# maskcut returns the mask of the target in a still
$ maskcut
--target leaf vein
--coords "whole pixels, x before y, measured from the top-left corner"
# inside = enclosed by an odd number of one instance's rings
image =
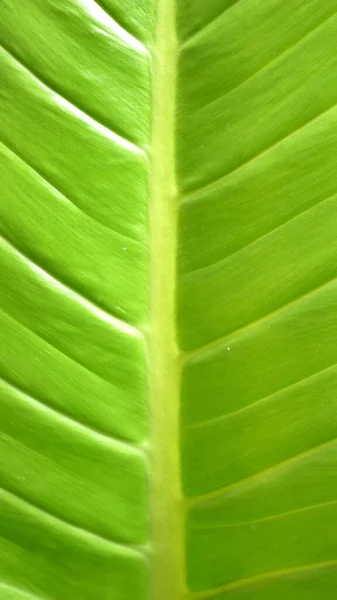
[[[150,54],[143,42],[123,26],[121,24],[112,13],[111,13],[97,0],[93,0],[93,3],[97,5],[102,12],[117,25],[120,30],[125,34],[124,38],[119,38],[123,41],[126,41],[128,37],[131,43],[132,44],[128,44],[134,49],[140,51],[145,54]]]
[[[216,596],[221,593],[253,585],[257,585],[266,580],[304,572],[309,572],[326,568],[337,566],[337,560],[329,560],[320,562],[303,565],[296,567],[281,569],[277,571],[268,572],[234,581],[224,585],[201,592],[191,592],[189,596],[191,599],[200,600],[204,598],[211,598]]]
[[[317,201],[309,207],[304,209],[290,218],[284,221],[265,233],[244,245],[238,249],[219,260],[213,262],[203,267],[198,268],[190,271],[186,271],[183,275],[183,277],[188,277],[198,273],[207,271],[226,263],[230,259],[241,252],[277,231],[303,215],[318,207],[319,205],[332,199],[337,193],[335,193]]]
[[[268,395],[256,400],[253,402],[234,411],[226,413],[217,417],[188,425],[186,429],[196,429],[201,428],[219,423],[223,424],[227,419],[241,413],[248,412],[259,404],[268,402],[276,396],[282,393],[298,386],[302,385],[309,380],[317,377],[337,367],[337,362],[327,367],[311,374],[289,385],[283,387]]]
[[[74,426],[85,433],[105,442],[111,444],[116,447],[116,449],[120,448],[136,455],[142,455],[143,453],[141,446],[125,440],[103,433],[103,432],[88,425],[52,406],[33,396],[22,389],[16,384],[15,385],[10,381],[6,379],[3,375],[0,375],[0,380],[8,387],[26,399],[30,403],[37,406],[39,408],[56,415],[71,426]]]
[[[116,331],[120,331],[128,335],[135,337],[142,337],[142,334],[140,330],[127,322],[123,321],[101,307],[97,304],[86,298],[84,295],[68,285],[42,267],[21,251],[11,242],[2,235],[0,235],[0,239],[2,239],[5,244],[9,246],[12,252],[19,255],[19,257],[27,263],[29,268],[38,272],[44,279],[51,280],[58,289],[61,289],[63,294],[67,297],[71,297],[74,299],[85,308],[94,316],[102,321],[108,322]]]
[[[296,47],[299,46],[314,34],[331,19],[335,17],[337,11],[335,11],[330,15],[317,24],[304,35],[294,43],[288,46],[277,56],[266,63],[260,68],[245,79],[224,93],[199,108],[198,109],[195,114],[210,106],[211,106],[221,100],[222,101],[225,97],[238,88],[244,85],[256,76],[265,70],[271,67],[280,60],[284,58],[286,54],[293,52]]]
[[[27,499],[16,491],[14,492],[5,486],[4,482],[0,482],[0,489],[1,493],[10,496],[18,501],[27,505],[35,512],[42,513],[52,519],[80,533],[93,538],[99,541],[112,546],[123,551],[127,551],[131,554],[139,556],[145,554],[146,550],[144,545],[133,545],[117,541],[98,533],[89,530],[83,527],[81,527],[54,513],[40,506],[32,501]]]
[[[187,39],[185,39],[181,45],[181,49],[194,42],[195,38],[199,37],[206,30],[210,27],[214,25],[214,23],[222,18],[228,11],[236,6],[242,0],[235,0],[232,4],[227,7],[213,18],[209,21],[203,24],[202,27],[193,32]]]
[[[57,352],[59,353],[67,359],[78,365],[88,373],[93,376],[106,383],[113,388],[111,381],[89,368],[84,364],[58,347],[40,334],[35,331],[14,317],[10,314],[3,310],[2,311],[4,315],[5,315],[27,331],[32,335],[35,336]]]
[[[199,197],[200,200],[200,194],[212,188],[225,180],[249,165],[262,158],[278,146],[284,143],[303,130],[310,127],[331,111],[337,108],[337,103],[334,104],[294,130],[289,133],[284,137],[278,140],[273,144],[248,160],[242,163],[230,171],[208,183],[198,188],[188,192],[180,198],[180,204],[186,204],[191,202],[195,202]],[[198,198],[194,198],[197,194]]]
[[[307,512],[325,507],[337,505],[337,500],[333,500],[310,505],[288,511],[281,513],[264,517],[250,521],[244,522],[240,522],[224,525],[226,524],[208,526],[204,525],[200,526],[194,526],[194,529],[200,530],[225,529],[230,529],[253,525],[267,522],[272,521],[276,521],[285,517],[301,514]]]
[[[12,585],[2,581],[0,581],[0,590],[2,589],[6,591],[10,590],[11,592],[15,592],[19,594],[20,594],[20,600],[22,600],[23,596],[27,598],[27,600],[43,600],[43,596],[35,596],[37,595],[31,593],[29,590],[25,590]]]
[[[2,140],[0,140],[0,143],[15,157],[27,167],[31,170],[34,175],[39,179],[49,188],[50,188],[54,195],[56,194],[62,197],[62,200],[67,203],[72,205],[77,210],[96,223],[100,226],[103,227],[124,240],[128,240],[134,242],[138,244],[141,242],[135,238],[133,238],[113,229],[109,226],[95,218],[91,215],[78,206],[78,205],[62,192],[52,183],[34,166],[25,158],[22,156],[15,150]]]
[[[182,354],[182,359],[184,363],[186,363],[192,360],[197,359],[202,355],[211,352],[217,352],[222,349],[228,339],[232,339],[236,335],[241,334],[247,330],[263,323],[269,319],[298,303],[300,303],[310,297],[321,291],[336,281],[337,277],[333,277],[319,286],[312,289],[300,296],[281,306],[260,318],[250,322],[249,323],[218,338],[202,346]]]
[[[132,153],[141,154],[145,159],[146,155],[143,149],[132,141],[114,131],[109,127],[102,123],[78,106],[71,100],[68,99],[63,93],[61,94],[48,83],[47,83],[45,79],[38,75],[24,62],[2,44],[1,46],[6,53],[23,69],[42,86],[55,96],[57,97],[58,105],[61,105],[66,108],[68,112],[75,114],[77,118],[97,131],[102,136],[111,140],[118,146],[120,146]]]
[[[187,508],[201,503],[203,504],[227,493],[227,492],[242,486],[245,486],[251,482],[264,478],[268,479],[270,475],[288,465],[294,465],[304,458],[309,457],[337,443],[337,435],[331,439],[322,443],[315,445],[312,447],[276,463],[253,474],[222,487],[215,490],[198,495],[187,497],[185,501]]]

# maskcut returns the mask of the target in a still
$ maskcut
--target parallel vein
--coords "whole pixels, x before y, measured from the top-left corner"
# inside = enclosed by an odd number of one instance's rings
[[[108,229],[114,236],[120,237],[123,241],[130,240],[135,243],[139,244],[140,242],[135,238],[133,238],[113,229],[102,221],[100,221],[87,212],[86,212],[81,208],[72,200],[62,192],[52,183],[34,166],[25,158],[19,154],[17,150],[15,150],[7,144],[2,140],[0,140],[0,144],[1,144],[19,161],[29,168],[32,173],[45,185],[52,191],[54,195],[56,194],[61,197],[63,201],[73,206],[77,210],[97,224],[101,227]]]
[[[2,589],[5,593],[9,592],[11,593],[13,592],[20,595],[18,600],[23,600],[23,598],[27,599],[28,600],[47,600],[47,598],[44,599],[41,595],[39,597],[27,590],[24,590],[10,584],[3,582],[0,581],[0,594]],[[4,596],[5,600],[6,596]]]
[[[320,199],[310,206],[302,210],[290,218],[280,223],[276,226],[241,247],[218,260],[199,268],[184,272],[183,277],[188,277],[203,273],[208,272],[221,265],[225,265],[228,261],[236,255],[259,242],[285,226],[313,210],[323,203],[328,201],[337,196],[337,192],[325,198]]]
[[[277,396],[286,391],[289,391],[299,386],[336,368],[337,362],[327,367],[300,379],[289,385],[285,386],[262,398],[256,400],[251,403],[231,412],[229,412],[214,418],[201,421],[187,426],[187,429],[197,429],[218,424],[223,424],[226,420],[235,416],[236,415],[248,412],[258,405],[266,403],[273,399]]]
[[[333,500],[310,505],[287,511],[282,513],[278,513],[249,521],[239,521],[235,523],[211,525],[207,525],[195,526],[194,524],[195,529],[202,530],[207,530],[214,529],[221,530],[232,529],[259,524],[271,521],[275,521],[279,520],[283,518],[294,516],[308,512],[321,509],[326,507],[335,506],[337,505],[337,500]]]
[[[232,490],[263,478],[269,479],[267,478],[276,471],[286,466],[295,464],[304,458],[309,457],[337,443],[337,437],[333,437],[332,439],[316,445],[302,452],[296,454],[286,459],[273,464],[272,465],[253,474],[229,484],[221,488],[196,496],[191,496],[186,499],[186,504],[188,507],[208,501],[221,496],[225,495],[227,491]]]
[[[121,449],[135,455],[144,455],[140,445],[106,434],[82,422],[54,407],[47,404],[41,400],[33,396],[22,389],[18,385],[14,385],[11,381],[7,380],[3,375],[0,375],[0,380],[5,386],[14,391],[14,393],[18,394],[28,402],[36,406],[41,409],[51,413],[51,415],[55,415],[69,425],[78,429],[86,435],[93,436],[96,440],[101,441],[105,444],[110,444],[117,449]]]
[[[337,103],[334,104],[294,130],[289,133],[284,137],[278,140],[273,144],[248,160],[242,163],[230,171],[208,183],[183,195],[180,200],[181,204],[185,204],[196,201],[200,198],[200,194],[207,190],[209,190],[241,170],[248,165],[252,165],[254,162],[263,157],[278,146],[284,143],[303,130],[311,126],[321,118],[337,107]],[[197,199],[193,197],[198,196]]]
[[[209,21],[202,26],[202,27],[195,31],[193,33],[191,36],[184,40],[180,47],[182,49],[187,46],[194,42],[197,37],[204,33],[204,31],[214,25],[214,23],[222,18],[226,12],[235,7],[238,3],[244,0],[234,0],[234,2],[228,6],[222,11]]]
[[[149,52],[145,45],[135,36],[123,26],[119,23],[115,16],[108,12],[105,6],[104,6],[97,0],[81,0],[81,3],[89,8],[90,12],[92,12],[92,6],[96,5],[99,10],[98,14],[96,11],[93,13],[95,17],[99,16],[102,18],[103,13],[107,18],[105,21],[106,23],[113,32],[118,37],[124,42],[126,42],[130,47],[139,52],[145,54],[149,54]]]
[[[147,552],[147,548],[144,546],[140,546],[132,545],[113,540],[100,534],[96,533],[74,524],[71,522],[47,510],[18,494],[17,492],[15,493],[8,488],[0,481],[0,493],[7,495],[24,504],[30,507],[31,510],[42,513],[46,515],[62,525],[70,528],[75,532],[80,532],[80,533],[95,539],[104,544],[108,544],[118,550],[135,555],[142,555]]]
[[[98,305],[89,300],[84,296],[67,284],[65,284],[39,265],[29,257],[16,248],[13,244],[2,235],[1,234],[0,239],[2,239],[3,243],[10,247],[11,251],[18,255],[27,265],[32,270],[36,272],[46,280],[53,284],[53,286],[61,290],[63,294],[74,299],[80,304],[92,313],[92,315],[101,320],[110,324],[113,328],[133,337],[142,337],[140,330],[126,322],[121,320],[109,313]]]
[[[198,358],[205,353],[221,350],[225,345],[227,340],[236,336],[257,325],[259,325],[276,315],[291,307],[292,306],[305,300],[309,297],[319,292],[334,282],[337,278],[333,277],[319,286],[294,299],[260,318],[257,319],[237,329],[227,333],[223,336],[206,344],[205,345],[182,354],[182,360],[185,362]]]
[[[333,568],[337,566],[337,559],[333,560],[319,562],[298,566],[291,568],[287,568],[276,571],[262,573],[254,576],[245,578],[214,588],[201,592],[191,593],[189,597],[192,600],[201,600],[204,598],[210,598],[215,597],[222,593],[230,592],[232,590],[239,589],[245,587],[258,585],[269,579],[277,579],[281,577],[286,577],[295,574],[303,573],[332,567]]]
[[[113,391],[112,385],[110,381],[83,363],[52,343],[47,339],[33,329],[29,327],[10,314],[4,311],[1,312],[11,319],[16,323],[22,328],[27,331],[34,336],[35,336],[45,344],[56,351],[67,359],[78,365],[88,373],[93,376],[103,381],[109,385]]]
[[[67,110],[102,135],[115,143],[133,153],[140,154],[145,158],[146,156],[145,151],[130,140],[117,133],[110,128],[98,121],[78,106],[76,105],[62,94],[62,95],[48,83],[38,75],[25,63],[10,51],[2,44],[2,49],[23,69],[42,86],[48,90],[48,92],[52,94],[59,105]]]
[[[222,101],[225,97],[251,80],[258,75],[272,67],[280,61],[283,60],[288,53],[292,53],[299,46],[314,34],[322,27],[331,19],[335,17],[336,12],[334,12],[319,23],[313,28],[308,31],[305,35],[292,44],[288,46],[277,56],[266,63],[260,68],[245,79],[230,89],[223,94],[215,98],[211,101],[204,105],[199,108],[196,112],[197,113],[210,106],[211,106],[221,100]]]

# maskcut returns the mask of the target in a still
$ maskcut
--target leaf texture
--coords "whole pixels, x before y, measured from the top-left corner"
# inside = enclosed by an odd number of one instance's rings
[[[178,266],[179,341],[183,352],[181,399],[181,441],[183,490],[187,498],[186,535],[187,583],[194,597],[226,600],[308,598],[312,600],[331,599],[335,596],[337,547],[335,532],[336,506],[336,337],[336,164],[336,3],[243,0],[230,4],[204,5],[204,16],[196,3],[178,5],[183,41],[178,63],[177,140],[177,166],[179,189]],[[186,13],[195,10],[193,24],[186,32]]]
[[[335,1],[303,0],[30,0],[3,0],[0,11],[1,77],[0,167],[2,192],[0,203],[0,599],[22,600],[335,600],[337,580],[337,265],[337,53],[337,5]]]
[[[12,597],[20,599],[20,590],[37,598],[67,599],[146,598],[148,525],[146,463],[143,445],[148,436],[145,348],[141,327],[148,320],[147,193],[150,102],[150,63],[144,41],[150,39],[152,6],[144,4],[143,26],[137,18],[139,6],[124,12],[123,26],[111,4],[104,7],[91,0],[63,2],[28,0],[17,6],[7,0],[2,4],[1,33],[2,113],[7,115],[1,124],[1,167],[4,195],[1,204],[1,440],[0,480],[1,498],[1,581],[12,590]],[[6,586],[0,597],[10,597]],[[142,41],[133,37],[142,29]]]

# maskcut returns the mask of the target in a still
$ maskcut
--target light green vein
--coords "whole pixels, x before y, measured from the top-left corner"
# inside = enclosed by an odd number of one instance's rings
[[[202,193],[207,191],[222,183],[225,180],[246,167],[253,164],[258,160],[262,158],[278,146],[285,143],[290,140],[293,136],[297,135],[305,129],[310,127],[322,118],[336,109],[337,105],[335,102],[334,104],[311,119],[290,132],[285,136],[278,140],[273,144],[239,165],[232,170],[226,173],[198,188],[190,191],[181,197],[181,204],[183,204],[197,201]]]
[[[176,75],[176,43],[174,2],[170,0],[160,0],[158,4],[154,76],[153,122],[152,131],[152,155],[150,177],[150,251],[151,255],[150,272],[151,296],[150,300],[151,316],[149,342],[150,354],[149,369],[150,402],[151,414],[150,455],[152,471],[150,486],[150,500],[153,556],[152,561],[151,596],[152,600],[180,600],[185,589],[184,573],[183,502],[180,477],[179,438],[179,371],[177,359],[178,353],[175,326],[176,241],[177,199],[175,173],[175,97]]]
[[[235,489],[248,486],[252,482],[254,483],[262,479],[268,480],[269,476],[280,469],[297,463],[322,451],[337,443],[337,437],[333,437],[333,438],[320,444],[318,444],[304,451],[272,465],[247,477],[243,478],[221,488],[200,495],[187,498],[185,502],[187,507],[190,507],[219,497],[226,494],[226,492]]]
[[[267,516],[249,521],[239,521],[235,523],[212,525],[200,525],[202,526],[194,525],[193,528],[200,530],[221,529],[230,529],[237,528],[259,524],[271,521],[276,521],[280,520],[284,518],[300,515],[304,513],[322,509],[330,507],[337,506],[337,500],[332,500],[302,507],[284,512]]]
[[[289,385],[283,387],[268,395],[238,409],[234,411],[226,413],[216,417],[195,423],[188,425],[186,429],[197,429],[224,423],[226,420],[236,416],[236,415],[249,412],[257,406],[268,403],[275,400],[279,396],[286,392],[291,391],[310,382],[331,371],[336,370],[337,374],[337,362],[327,367],[309,375]]]
[[[271,318],[278,315],[284,311],[304,301],[325,289],[325,288],[337,281],[337,277],[333,277],[321,285],[310,290],[304,294],[279,307],[275,310],[237,329],[227,333],[221,337],[214,340],[202,346],[185,353],[182,356],[182,362],[184,363],[195,359],[198,360],[205,354],[210,353],[215,354],[219,351],[223,350],[229,340],[231,340],[238,335],[244,333],[248,330],[262,324]]]
[[[326,561],[299,566],[285,569],[281,569],[277,571],[264,573],[232,582],[219,587],[200,592],[192,593],[188,596],[192,600],[201,600],[205,598],[217,598],[221,600],[221,594],[253,585],[258,585],[270,579],[276,579],[283,577],[291,576],[292,574],[309,573],[317,570],[337,567],[337,560],[329,560],[331,561]]]

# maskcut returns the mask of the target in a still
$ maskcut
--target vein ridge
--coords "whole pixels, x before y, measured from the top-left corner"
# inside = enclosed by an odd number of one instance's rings
[[[86,212],[81,208],[67,196],[62,192],[52,183],[35,167],[16,151],[2,140],[0,140],[0,144],[10,152],[17,159],[30,169],[38,179],[42,180],[45,185],[52,190],[53,194],[57,193],[56,194],[62,197],[62,200],[66,202],[67,204],[71,204],[73,207],[95,223],[111,232],[112,234],[120,237],[124,240],[129,240],[138,244],[141,242],[135,238],[133,238],[113,229]]]
[[[202,106],[195,111],[195,114],[210,106],[211,106],[221,100],[221,101],[228,95],[238,88],[244,85],[256,76],[265,70],[271,67],[280,60],[284,58],[286,54],[293,52],[296,47],[307,41],[307,38],[310,38],[311,35],[317,33],[317,31],[329,21],[337,15],[335,10],[331,15],[323,20],[317,25],[308,31],[300,38],[295,42],[286,47],[280,54],[266,63],[260,68],[245,79],[239,83],[216,98]]]
[[[142,54],[146,54],[149,55],[149,51],[142,41],[124,27],[120,23],[106,8],[102,3],[97,0],[92,0],[92,4],[96,5],[108,18],[108,19],[114,23],[114,25],[111,29],[118,39],[126,42],[128,46]],[[81,0],[83,4],[84,4],[90,7],[90,0]]]
[[[245,522],[239,522],[231,524],[224,525],[202,526],[195,526],[195,529],[201,530],[220,529],[228,529],[236,528],[258,524],[270,521],[276,521],[282,518],[307,512],[325,507],[337,505],[337,499],[332,500],[306,506],[280,513]]]
[[[38,333],[20,321],[15,317],[3,310],[2,309],[2,313],[8,318],[15,322],[21,328],[27,331],[32,335],[36,337],[40,340],[45,344],[52,348],[67,359],[78,365],[87,372],[91,375],[108,384],[113,389],[112,382],[105,378],[101,375],[94,371],[84,364],[77,359],[66,353],[66,352],[55,345],[48,340],[39,333]],[[144,444],[141,445],[144,446]]]
[[[236,481],[218,489],[198,495],[187,497],[185,501],[186,505],[189,507],[212,500],[224,495],[227,491],[235,489],[241,486],[245,486],[251,482],[254,482],[265,476],[268,478],[270,474],[285,466],[294,464],[306,457],[311,456],[337,443],[337,435],[327,441],[317,444],[312,447],[271,465],[253,474]]]
[[[302,572],[308,572],[323,569],[331,566],[332,567],[337,565],[337,560],[329,560],[320,562],[307,564],[295,567],[282,569],[275,571],[271,571],[248,577],[233,581],[227,584],[213,588],[200,592],[190,593],[189,598],[197,600],[205,598],[211,598],[216,596],[221,593],[250,586],[251,585],[256,585],[269,579],[277,578]]]
[[[321,118],[337,107],[337,103],[334,104],[311,119],[286,135],[248,160],[242,163],[230,171],[208,183],[198,188],[188,192],[180,198],[180,204],[185,204],[196,201],[194,197],[209,189],[214,187],[247,166],[254,163],[258,159],[262,158],[275,148],[288,140],[303,130],[310,127]]]
[[[28,590],[25,590],[12,585],[2,581],[0,581],[0,590],[2,589],[6,590],[10,590],[20,594],[20,600],[22,596],[23,596],[27,598],[27,600],[43,600],[43,596],[37,596]]]
[[[203,25],[202,27],[195,31],[186,39],[185,39],[181,45],[182,50],[185,46],[189,45],[194,42],[195,38],[199,37],[201,33],[202,34],[203,34],[205,30],[214,25],[215,22],[221,19],[224,15],[226,13],[237,5],[241,0],[235,0],[234,2],[213,18],[208,22],[204,24]]]
[[[336,281],[337,277],[333,277],[333,278],[325,282],[319,286],[312,289],[307,292],[265,315],[250,322],[237,329],[227,333],[223,336],[212,341],[200,347],[184,353],[182,353],[182,358],[185,363],[206,353],[220,350],[228,338],[232,339],[235,336],[242,333],[250,328],[260,324],[277,314],[319,292],[326,287]]]
[[[206,426],[211,426],[218,423],[224,423],[229,418],[233,417],[238,414],[249,412],[249,410],[262,403],[269,401],[279,394],[301,385],[311,379],[313,379],[337,367],[337,363],[333,363],[333,364],[309,375],[289,385],[283,387],[270,394],[236,410],[216,417],[192,424],[187,426],[187,429],[195,429],[202,428]]]
[[[84,433],[113,446],[117,449],[119,448],[141,456],[143,453],[140,445],[106,434],[93,427],[78,420],[59,409],[44,402],[24,390],[16,384],[15,385],[2,375],[0,375],[0,382],[2,381],[5,385],[24,398],[30,403],[41,409],[57,416],[68,424],[77,428]]]
[[[0,485],[0,492],[4,493],[9,496],[16,499],[16,500],[29,506],[32,510],[43,514],[64,525],[85,535],[96,539],[105,544],[109,544],[117,550],[128,551],[134,555],[143,555],[145,552],[145,547],[143,546],[132,545],[114,540],[97,533],[91,531],[83,527],[79,526],[52,512],[25,498],[18,493],[12,491],[1,482]]]
[[[237,254],[252,246],[261,240],[267,237],[283,227],[287,225],[298,218],[316,208],[321,204],[330,200],[337,195],[336,191],[335,193],[319,200],[310,206],[302,210],[290,218],[282,222],[275,227],[256,238],[234,251],[220,259],[202,267],[188,271],[182,274],[183,278],[188,277],[198,273],[207,271],[226,263],[230,259]]]
[[[102,321],[108,322],[114,329],[135,337],[142,337],[141,330],[124,321],[121,320],[100,307],[99,305],[89,300],[82,294],[60,280],[43,268],[17,248],[7,239],[2,234],[0,237],[6,245],[10,247],[12,252],[18,254],[21,259],[28,263],[29,268],[36,271],[46,279],[50,279],[56,287],[61,288],[62,292],[68,297],[72,297],[77,300],[77,302],[83,306]]]
[[[125,137],[114,131],[109,127],[100,122],[70,100],[63,94],[61,94],[48,83],[38,75],[25,63],[20,59],[13,52],[9,50],[2,44],[1,46],[6,53],[23,69],[29,73],[30,77],[32,77],[42,86],[47,89],[49,93],[56,97],[58,105],[64,108],[73,114],[84,123],[97,131],[102,136],[111,140],[118,146],[120,146],[135,154],[139,154],[145,158],[146,158],[146,154],[144,150],[133,142]]]

